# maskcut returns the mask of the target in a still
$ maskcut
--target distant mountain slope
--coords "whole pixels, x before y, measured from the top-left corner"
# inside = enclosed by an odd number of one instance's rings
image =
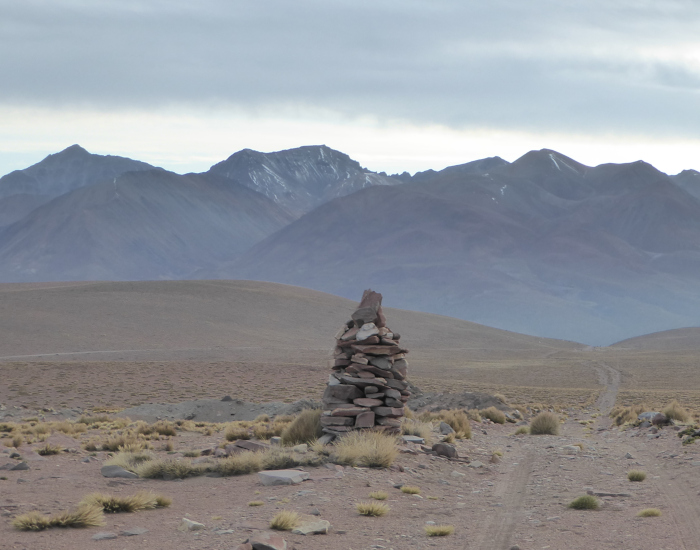
[[[628,339],[615,343],[612,347],[616,348],[640,350],[643,351],[669,351],[692,350],[700,350],[700,327],[691,327],[670,330],[649,334]]]
[[[119,350],[139,350],[148,351],[188,349],[205,350],[225,350],[229,358],[239,359],[243,350],[252,350],[248,356],[260,359],[283,356],[288,361],[291,354],[308,353],[325,366],[335,333],[356,307],[357,300],[350,300],[303,288],[251,281],[142,281],[138,282],[43,284],[0,284],[0,302],[4,308],[0,320],[0,357],[19,355]],[[391,327],[400,332],[410,351],[412,370],[416,365],[414,357],[451,359],[455,350],[468,349],[459,364],[485,353],[492,357],[541,357],[556,351],[580,348],[579,344],[531,337],[491,328],[443,316],[387,308],[386,313]],[[424,369],[431,370],[431,361],[423,360]]]
[[[23,170],[14,171],[0,178],[0,198],[18,194],[39,195],[55,197],[81,187],[110,180],[128,171],[149,170],[155,168],[146,163],[118,156],[92,154],[78,145],[73,145],[58,153],[50,155],[38,163]]]
[[[290,222],[291,217],[266,197],[232,181],[212,174],[182,176],[158,169],[128,172],[107,183],[82,187],[60,196],[41,206],[19,221],[0,230],[0,281],[157,279],[182,277],[194,268],[208,266],[240,254],[258,241]]]
[[[0,227],[6,226],[20,220],[36,208],[49,201],[52,197],[45,195],[37,195],[25,193],[21,193],[2,198],[0,198]]]
[[[695,197],[700,199],[700,173],[696,170],[685,170],[680,173],[671,177],[676,184]]]
[[[425,182],[367,189],[324,205],[266,239],[237,260],[200,275],[265,280],[301,285],[351,298],[367,286],[377,287],[394,303],[403,308],[440,313],[514,331],[602,345],[636,334],[700,323],[700,271],[692,269],[700,257],[700,202],[673,183],[669,177],[643,162],[590,168],[552,150],[530,152],[511,164],[504,164],[484,174],[442,173]]]
[[[211,167],[210,172],[232,179],[250,188],[263,194],[296,216],[302,215],[323,203],[334,198],[344,196],[366,187],[381,185],[397,185],[401,181],[365,170],[347,155],[322,145],[320,146],[307,146],[271,153],[263,153],[247,149],[235,153],[225,160]]]

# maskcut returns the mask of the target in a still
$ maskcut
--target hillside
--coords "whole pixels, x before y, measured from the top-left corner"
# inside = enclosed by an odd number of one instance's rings
[[[106,183],[82,187],[53,199],[34,210],[19,221],[0,230],[0,281],[172,279],[184,276],[196,266],[210,266],[218,261],[235,257],[263,238],[290,222],[290,216],[267,198],[229,180],[212,175],[179,175],[158,169],[126,173]]]
[[[635,337],[618,342],[613,344],[612,348],[626,349],[644,351],[683,351],[700,350],[700,327],[689,327],[659,332]]]

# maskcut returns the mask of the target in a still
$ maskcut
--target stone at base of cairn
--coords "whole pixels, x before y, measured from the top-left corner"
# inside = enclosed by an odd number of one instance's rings
[[[408,363],[405,357],[407,352],[400,344],[400,336],[386,326],[386,318],[381,307],[382,295],[371,290],[366,290],[358,307],[336,335],[336,345],[331,363],[333,371],[323,396],[322,431],[327,435],[339,437],[358,429],[379,431],[390,434],[399,434],[404,411],[403,406],[410,396],[406,380]]]

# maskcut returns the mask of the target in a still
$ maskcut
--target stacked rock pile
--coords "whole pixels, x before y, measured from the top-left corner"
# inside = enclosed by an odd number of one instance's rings
[[[333,353],[332,366],[333,370],[323,396],[323,412],[321,417],[322,431],[334,437],[356,429],[375,429],[398,434],[404,412],[404,404],[410,397],[406,380],[408,363],[405,358],[407,351],[400,346],[400,334],[388,329],[381,305],[382,295],[371,290],[366,290],[358,307],[336,335],[336,346]]]

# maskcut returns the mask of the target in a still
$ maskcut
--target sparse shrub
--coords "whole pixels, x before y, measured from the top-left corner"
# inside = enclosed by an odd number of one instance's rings
[[[419,487],[413,486],[409,486],[403,485],[400,490],[404,493],[413,495],[420,494],[421,491]]]
[[[255,424],[252,429],[254,437],[262,440],[266,440],[276,436],[281,436],[283,432],[287,427],[288,423],[278,421],[270,423],[263,423]]]
[[[21,435],[17,434],[12,437],[9,446],[6,442],[6,446],[10,447],[19,448],[22,444],[24,442],[24,438]]]
[[[161,450],[168,452],[173,452],[174,448],[174,444],[173,444],[172,440],[169,439],[162,445]]]
[[[405,418],[402,422],[401,428],[403,434],[417,436],[423,438],[428,445],[432,442],[432,424],[418,420]]]
[[[255,423],[269,423],[271,419],[269,415],[267,414],[259,414],[254,420]]]
[[[448,536],[453,534],[455,529],[453,525],[427,525],[423,527],[427,536]]]
[[[298,416],[285,428],[281,435],[283,445],[289,446],[304,443],[311,443],[317,439],[322,435],[322,428],[320,423],[321,409],[307,409],[300,412]]]
[[[97,526],[104,525],[104,517],[102,509],[98,506],[83,506],[74,511],[63,512],[50,516],[46,516],[38,512],[31,512],[19,516],[11,523],[16,529],[24,531],[41,531],[52,527],[77,528]]]
[[[558,415],[545,411],[540,413],[531,420],[530,425],[530,429],[529,431],[531,435],[558,435],[560,424]]]
[[[360,502],[356,504],[356,509],[360,515],[375,517],[380,517],[386,515],[390,509],[388,505],[384,503],[378,502],[371,502]]]
[[[645,480],[646,478],[646,473],[640,470],[630,470],[627,475],[629,481],[634,482],[641,482]]]
[[[507,402],[506,398],[503,394],[499,393],[494,393],[493,396],[495,398],[502,402],[503,404],[507,404]]]
[[[297,512],[287,510],[283,510],[273,517],[269,525],[271,529],[288,531],[297,527],[301,523],[301,518]]]
[[[501,424],[505,424],[506,420],[505,413],[493,406],[492,406],[487,408],[480,411],[480,415],[490,420],[495,423]]]
[[[87,426],[81,423],[77,423],[66,421],[62,421],[58,422],[52,422],[50,425],[52,430],[64,433],[68,435],[71,435],[79,433],[83,433],[87,431]]]
[[[626,407],[622,406],[613,408],[609,416],[613,418],[617,427],[627,423],[633,424],[638,422],[638,415],[650,409],[644,404],[640,404]]]
[[[525,426],[520,426],[514,433],[513,435],[521,435],[525,434],[526,435],[530,433],[530,431],[529,427]]]
[[[598,500],[595,496],[591,495],[582,495],[573,500],[567,507],[578,510],[595,510],[599,509],[600,505]]]
[[[134,473],[139,465],[154,459],[154,455],[147,452],[120,452],[103,463],[106,465],[115,465],[123,468]]]
[[[471,439],[471,427],[469,418],[463,410],[457,409],[445,410],[439,412],[439,418],[452,427],[455,432],[455,436],[460,439]]]
[[[45,446],[37,450],[37,453],[42,456],[47,456],[59,454],[63,452],[63,448],[57,446],[53,446],[47,443]]]
[[[355,466],[357,465],[376,468],[388,468],[398,456],[398,451],[395,438],[380,432],[360,431],[354,431],[343,437],[336,443],[333,457],[338,464],[342,464]]]
[[[216,472],[226,477],[231,476],[243,475],[257,472],[263,470],[263,457],[264,453],[245,451],[220,460],[215,467]]]
[[[117,496],[98,493],[94,493],[87,496],[80,502],[79,507],[86,506],[97,506],[102,508],[105,513],[118,513],[125,512],[129,513],[143,510],[169,506],[173,502],[169,498],[158,495],[151,492],[142,491],[130,496]]]
[[[443,442],[451,444],[455,443],[456,439],[455,434],[456,433],[452,432],[443,437]]]
[[[409,407],[405,405],[404,408],[404,418],[410,419],[414,419],[415,417],[415,415],[413,411]]]
[[[240,425],[242,424],[237,422],[233,422],[228,425],[225,431],[224,436],[227,441],[244,440],[251,439],[250,431],[247,425]]]
[[[656,508],[647,508],[642,510],[636,514],[639,517],[658,517],[662,515],[662,511]]]
[[[201,451],[197,450],[189,450],[183,452],[183,456],[186,457],[191,458],[195,458],[201,456]]]
[[[465,412],[470,420],[476,422],[481,422],[482,420],[481,416],[478,409],[470,409]]]
[[[369,497],[375,500],[385,500],[388,498],[388,494],[384,491],[375,491],[371,493],[370,492]]]
[[[4,422],[0,423],[0,433],[10,433],[14,431],[16,426],[14,423],[9,423]]]
[[[148,441],[141,439],[131,432],[130,432],[109,437],[101,444],[102,450],[115,452],[116,451],[137,452],[152,448],[152,445]]]
[[[84,424],[91,427],[97,424],[109,422],[113,419],[106,415],[99,415],[97,416],[82,416],[75,422]]]
[[[151,479],[182,479],[202,475],[208,471],[207,466],[202,464],[194,465],[190,461],[160,460],[150,460],[139,465],[135,468],[135,472],[139,477]]]
[[[673,400],[663,411],[663,413],[667,418],[672,420],[676,420],[680,422],[685,422],[689,421],[690,415],[687,410],[680,405],[677,400]]]
[[[248,506],[253,507],[262,506],[264,505],[264,501],[256,500],[258,501],[250,501],[248,504]]]

